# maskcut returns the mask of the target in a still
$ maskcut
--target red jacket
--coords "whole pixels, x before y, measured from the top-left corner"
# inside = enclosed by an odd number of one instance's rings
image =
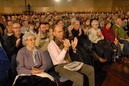
[[[104,28],[102,29],[102,33],[104,37],[104,38],[112,42],[114,42],[114,41],[116,37],[115,38],[115,33],[112,28],[106,29],[108,28]]]

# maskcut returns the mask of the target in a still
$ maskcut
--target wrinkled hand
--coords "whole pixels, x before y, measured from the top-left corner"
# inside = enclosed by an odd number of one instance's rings
[[[39,74],[43,72],[42,70],[32,67],[31,73],[34,74]]]
[[[98,32],[97,33],[98,38],[99,37],[103,36],[102,35],[100,31]]]
[[[70,45],[70,41],[67,39],[66,39],[62,42],[64,42],[64,49],[67,50],[68,50]]]
[[[77,37],[74,37],[74,40],[71,41],[72,48],[73,50],[76,49],[76,48],[78,41]]]

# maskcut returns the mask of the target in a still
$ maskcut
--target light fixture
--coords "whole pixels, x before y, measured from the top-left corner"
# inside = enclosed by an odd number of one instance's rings
[[[68,0],[69,3],[71,0]]]
[[[55,2],[60,2],[60,0],[55,0]]]

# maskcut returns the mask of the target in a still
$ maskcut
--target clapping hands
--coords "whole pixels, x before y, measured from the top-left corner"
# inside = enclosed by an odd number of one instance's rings
[[[78,41],[77,37],[74,37],[74,40],[71,41],[71,44],[70,44],[70,41],[67,39],[64,40],[64,49],[67,50],[68,50],[70,46],[71,45],[73,50],[76,49],[77,43],[78,45]]]
[[[74,37],[74,40],[71,41],[72,49],[75,50],[78,43],[78,41],[77,37]]]
[[[63,41],[64,45],[64,49],[67,51],[69,48],[71,44],[70,43],[69,39],[66,39]]]

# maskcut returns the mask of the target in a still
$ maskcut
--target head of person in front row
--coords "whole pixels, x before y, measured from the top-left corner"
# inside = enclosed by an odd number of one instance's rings
[[[35,42],[36,38],[34,34],[30,32],[29,32],[25,34],[24,35],[22,41],[23,41],[23,45],[26,47],[24,47],[18,51],[17,58],[16,56],[17,66],[17,70],[18,74],[38,74],[44,72],[46,69],[47,68],[45,58],[43,54],[42,50],[36,47],[35,46]]]

